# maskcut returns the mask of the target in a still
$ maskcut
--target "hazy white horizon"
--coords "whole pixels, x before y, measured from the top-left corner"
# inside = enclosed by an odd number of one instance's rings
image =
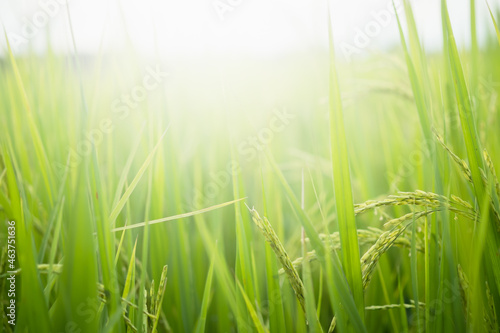
[[[290,51],[309,50],[327,45],[326,12],[326,1],[273,0],[206,0],[172,1],[149,0],[145,1],[119,0],[100,1],[96,0],[30,0],[16,1],[0,0],[0,19],[4,25],[15,54],[22,54],[31,48],[42,54],[46,48],[48,35],[52,46],[58,53],[72,51],[67,9],[68,5],[79,54],[97,54],[102,46],[104,53],[122,49],[130,41],[141,54],[178,55],[209,55],[226,54],[270,55]],[[400,43],[395,16],[387,8],[392,6],[392,0],[370,0],[337,1],[331,0],[335,45],[348,58],[360,57]],[[439,48],[441,41],[440,4],[435,0],[412,1],[420,32],[426,48],[430,50]],[[469,43],[469,0],[454,0],[449,2],[449,9],[457,41],[463,46]],[[487,30],[493,31],[485,1],[477,1],[478,31],[481,40]],[[0,53],[4,53],[6,45],[3,36],[0,40]],[[489,1],[492,8],[499,8],[500,0]]]

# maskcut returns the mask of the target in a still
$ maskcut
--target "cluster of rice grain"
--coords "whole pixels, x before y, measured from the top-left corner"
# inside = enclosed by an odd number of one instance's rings
[[[491,209],[496,218],[497,224],[497,230],[500,231],[500,213],[498,209],[497,209],[500,205],[499,201],[500,199],[500,186],[493,163],[486,149],[483,149],[483,156],[486,165],[489,171],[491,176],[490,178],[486,175],[484,171],[482,172],[484,184],[486,188],[490,188],[490,180],[492,183],[492,187],[491,191],[487,191],[490,201],[491,205]]]
[[[251,209],[247,206],[252,216],[254,223],[258,226],[269,245],[270,245],[281,264],[295,293],[301,307],[305,313],[304,285],[286,251],[267,218],[261,218],[257,211],[253,208]]]
[[[493,178],[493,179],[495,186],[496,193],[498,198],[500,198],[500,184],[498,180],[496,172],[491,158],[486,149],[484,149],[483,152],[483,156],[486,164]]]
[[[365,253],[361,258],[362,280],[364,289],[366,289],[371,279],[374,270],[380,258],[387,250],[393,246],[408,247],[412,245],[409,239],[402,236],[410,224],[428,215],[444,209],[454,212],[471,220],[477,219],[478,214],[470,204],[457,196],[452,195],[450,198],[430,192],[417,190],[413,192],[401,192],[397,195],[392,195],[385,199],[368,201],[354,206],[356,214],[362,213],[374,208],[386,206],[393,206],[410,205],[425,207],[426,210],[409,213],[397,218],[391,219],[383,225],[386,227],[393,227],[391,230],[384,232],[380,229],[370,228],[366,230],[358,229],[358,240],[360,245],[373,244]],[[333,251],[341,249],[339,233],[336,232],[330,235],[320,234],[320,239],[323,241],[329,240]],[[304,260],[304,257],[299,257],[290,264],[294,268],[300,268]],[[316,254],[314,250],[307,254],[307,261],[316,260]],[[330,326],[330,331],[334,330],[336,323],[335,316]],[[281,275],[287,273],[287,269],[283,268],[279,272]],[[422,246],[416,244],[418,250],[422,251]],[[258,226],[263,230],[263,227]],[[258,225],[262,222],[256,223]]]
[[[366,310],[386,310],[402,308],[407,309],[413,309],[416,307],[414,303],[408,304],[404,303],[406,304],[396,304],[378,305],[374,305],[365,307]],[[423,302],[419,302],[419,307],[423,308],[425,307],[425,303]]]
[[[394,243],[398,238],[406,229],[407,225],[402,227],[400,226],[396,227],[389,231],[383,233],[379,238],[376,243],[365,252],[361,259],[361,265],[363,276],[363,287],[366,289],[371,279],[372,274],[380,258]]]
[[[460,290],[461,296],[463,301],[464,309],[465,314],[468,315],[470,314],[470,285],[469,281],[464,272],[460,264],[459,264],[457,268],[459,280]]]
[[[360,214],[375,208],[387,206],[401,206],[405,205],[410,206],[419,206],[429,208],[446,208],[469,219],[474,220],[477,218],[474,208],[464,200],[458,197],[453,195],[449,198],[445,196],[419,190],[412,192],[400,192],[396,195],[389,195],[386,199],[378,200],[370,200],[360,204],[355,204],[355,213]]]
[[[367,229],[357,229],[359,245],[361,246],[372,245],[377,242],[377,241],[384,232],[382,229],[371,227]],[[329,235],[323,234],[319,234],[321,240],[325,242],[329,241],[332,250],[336,251],[341,249],[339,234],[337,231]],[[411,246],[411,242],[409,238],[401,236],[396,239],[393,244],[394,246],[398,246],[403,248]],[[298,269],[301,267],[304,261],[304,257],[297,257],[292,263],[295,268]],[[317,260],[316,251],[313,250],[307,253],[307,257],[308,261],[313,261]],[[417,244],[417,251],[423,251],[423,247],[421,244]],[[284,269],[280,269],[279,274],[281,275],[285,273]]]
[[[491,209],[493,213],[496,217],[498,230],[500,230],[500,212],[496,209],[495,200],[499,200],[497,199],[500,198],[500,185],[497,178],[493,163],[486,149],[483,150],[483,157],[488,168],[492,176],[493,183],[497,197],[498,198],[494,198],[492,193],[488,190],[487,192],[491,202]],[[441,135],[438,134],[433,128],[435,136],[437,140],[461,169],[467,181],[473,184],[472,175],[470,168],[466,162],[455,154],[444,142],[444,140]],[[486,189],[489,187],[489,181],[485,171],[485,170],[480,169],[483,183]]]
[[[145,296],[144,300],[145,304],[142,311],[145,315],[143,324],[149,327],[148,322],[151,324],[151,332],[156,332],[159,321],[162,315],[161,310],[161,305],[164,297],[167,281],[167,272],[168,266],[164,266],[161,274],[160,283],[156,292],[154,280],[151,281],[150,289],[148,298],[148,292],[144,289]],[[138,305],[133,303],[127,299],[122,297],[121,301],[123,305],[123,314],[122,316],[126,325],[133,333],[138,331],[137,327],[133,324],[132,319],[127,316],[126,308],[127,306],[136,310],[140,309]],[[99,313],[104,309],[104,305],[107,301],[109,292],[104,285],[99,283],[97,286],[99,295],[100,304]],[[167,331],[170,331],[167,321],[164,322],[167,327]]]
[[[499,329],[496,314],[496,310],[494,301],[488,282],[484,280],[485,286],[484,290],[486,299],[486,303],[483,309],[483,323],[486,330],[491,333],[498,332]],[[471,321],[471,326],[474,326],[474,317],[472,313],[472,298],[474,294],[474,290],[472,290],[471,285],[461,265],[458,265],[457,269],[458,273],[460,287],[460,291],[463,303],[465,315],[469,317]]]
[[[486,314],[485,315],[486,322],[486,326],[489,330],[489,332],[498,332],[499,330],[496,311],[495,302],[488,283],[489,282],[485,281],[486,293],[487,303],[487,307],[485,310]]]
[[[434,134],[437,140],[445,150],[449,153],[450,157],[454,160],[461,169],[466,179],[471,183],[472,183],[472,173],[467,163],[459,157],[454,153],[452,151],[445,143],[444,140],[440,134],[434,129],[433,130]]]

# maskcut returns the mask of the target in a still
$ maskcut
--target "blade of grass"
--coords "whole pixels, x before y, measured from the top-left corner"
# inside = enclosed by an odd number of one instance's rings
[[[247,198],[241,198],[234,200],[230,201],[220,204],[212,206],[198,210],[190,212],[153,220],[142,222],[127,226],[112,229],[111,231],[114,232],[125,230],[129,230],[132,229],[146,226],[146,224],[152,225],[155,224],[180,219],[205,213],[214,210],[221,208],[246,199]]]
[[[484,169],[481,157],[481,153],[480,144],[478,140],[477,130],[467,86],[462,68],[461,62],[453,33],[447,8],[446,1],[441,0],[444,21],[447,29],[447,40],[449,51],[449,62],[453,78],[456,100],[458,107],[461,125],[467,152],[468,159],[472,175],[475,193],[479,204],[483,205],[484,187],[480,169]]]
[[[257,331],[257,332],[262,333],[268,332],[266,328],[263,326],[258,317],[256,312],[252,305],[252,304],[239,280],[236,280],[239,290],[241,293],[247,306],[248,311]]]
[[[23,196],[23,190],[19,183],[11,157],[11,153],[3,147],[3,163],[7,170],[6,176],[12,210],[15,215],[9,217],[9,221],[15,221],[8,224],[15,230],[15,245],[10,245],[10,250],[14,249],[18,265],[23,268],[23,277],[20,282],[21,286],[19,295],[15,306],[22,311],[21,316],[25,316],[26,320],[19,323],[19,329],[23,328],[29,331],[46,332],[52,332],[51,323],[48,314],[48,307],[44,297],[40,279],[37,270],[32,240],[32,231],[29,219],[32,214],[25,214],[24,207],[26,200]]]
[[[250,246],[251,242],[251,230],[249,227],[250,223],[245,224],[243,219],[242,212],[239,202],[236,202],[234,206],[235,214],[236,253],[236,280],[241,282],[245,291],[244,300],[237,293],[237,301],[241,303],[246,302],[246,298],[252,299],[252,303],[256,299],[254,287],[254,282],[252,277],[253,271],[251,264]],[[233,198],[238,198],[243,190],[240,188],[241,174],[232,173],[232,182]],[[231,158],[233,161],[237,161],[234,146],[231,139],[229,141],[231,154]],[[241,318],[247,314],[240,314]],[[240,308],[244,308],[241,305]]]
[[[304,285],[304,294],[305,300],[306,314],[308,325],[309,332],[324,332],[320,324],[318,316],[316,312],[316,308],[313,283],[311,271],[308,258],[307,257],[307,247],[305,239],[305,233],[302,228],[302,235],[301,239],[302,247],[302,255],[305,259],[304,263],[302,267],[302,278]]]
[[[194,333],[204,333],[205,329],[207,314],[211,299],[212,295],[212,282],[214,267],[215,258],[213,255],[211,262],[207,275],[202,301],[200,315],[197,322],[196,327]]]
[[[413,299],[415,304],[419,304],[418,276],[418,268],[417,257],[416,240],[417,224],[415,220],[415,215],[413,215],[412,229],[411,242],[411,248],[410,252],[411,258],[411,275],[413,295]],[[415,315],[417,319],[417,332],[422,332],[422,328],[421,326],[419,306],[415,306]]]
[[[124,186],[127,180],[127,176],[132,164],[135,155],[138,149],[141,140],[139,139],[142,137],[142,133],[145,127],[144,123],[137,135],[137,139],[135,140],[133,145],[130,151],[129,157],[128,157],[121,174],[116,190],[113,202],[112,207],[116,207],[120,199],[121,194]]]
[[[127,201],[153,159],[155,153],[159,147],[170,126],[169,124],[160,137],[157,143],[153,149],[147,157],[141,167],[128,187],[120,199],[114,207],[111,212],[109,218],[109,223],[114,226],[116,219]]]
[[[492,21],[494,25],[497,38],[497,39],[500,45],[500,30],[495,19],[495,17],[492,12],[488,2],[486,2]]]
[[[432,145],[432,136],[430,119],[426,101],[425,92],[421,79],[417,73],[414,62],[411,57],[407,47],[400,19],[395,6],[394,7],[397,20],[401,43],[403,48],[409,76],[420,122],[421,128],[424,134],[424,137],[428,146]],[[405,8],[407,12],[407,16],[409,19],[410,40],[413,44],[414,54],[419,56],[419,67],[424,66],[422,58],[422,52],[418,41],[418,37],[415,26],[410,23],[413,22],[413,18],[410,5],[405,0]],[[428,150],[432,151],[432,147]]]
[[[330,138],[336,208],[341,244],[342,263],[345,274],[361,319],[364,320],[364,298],[357,231],[353,200],[349,167],[349,163],[342,105],[334,55],[333,37],[331,19],[330,9],[328,0],[328,28],[330,60],[329,83],[329,100]]]
[[[27,113],[27,118],[37,158],[38,163],[44,182],[47,194],[51,205],[53,204],[53,197],[52,190],[54,182],[53,179],[52,171],[40,133],[35,121],[26,91],[14,55],[13,55],[7,34],[4,27],[4,34],[7,46],[8,55],[15,75],[15,81],[18,89],[21,95],[21,99],[24,107]]]

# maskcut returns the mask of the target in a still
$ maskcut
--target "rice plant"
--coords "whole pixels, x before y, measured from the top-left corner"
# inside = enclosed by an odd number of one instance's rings
[[[79,53],[69,8],[65,11],[72,48],[69,54],[57,52],[48,41],[45,52],[17,53],[8,30],[3,33],[6,47],[0,54],[0,301],[2,308],[2,332],[372,332],[499,332],[500,308],[500,141],[500,40],[498,3],[471,0],[468,43],[458,44],[449,2],[440,0],[442,45],[436,50],[425,50],[419,21],[409,0],[403,0],[399,11],[394,2],[395,32],[400,35],[397,47],[347,63],[339,54],[330,2],[324,3],[324,28],[328,48],[256,61],[250,56],[239,59],[147,58],[130,43],[118,54],[99,53],[89,58]],[[488,22],[477,19],[477,6],[488,8]]]

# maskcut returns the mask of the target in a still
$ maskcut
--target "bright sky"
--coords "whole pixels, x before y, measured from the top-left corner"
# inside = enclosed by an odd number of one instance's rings
[[[266,55],[291,50],[311,49],[327,45],[326,16],[326,1],[285,0],[78,0],[0,0],[0,17],[17,54],[24,52],[30,47],[42,53],[45,48],[48,34],[54,49],[62,51],[70,49],[71,41],[69,32],[66,5],[69,9],[79,53],[97,53],[101,44],[106,51],[117,50],[127,42],[127,34],[135,47],[145,54],[151,54],[157,49],[162,55],[205,54],[247,54]],[[352,51],[354,58],[399,43],[395,16],[386,9],[391,6],[392,0],[331,0],[335,43],[338,48]],[[419,28],[428,49],[437,48],[441,42],[439,0],[413,0],[413,5]],[[457,40],[463,42],[468,40],[469,20],[468,0],[449,0],[449,8]],[[476,1],[478,8],[479,34],[483,36],[485,29],[493,30],[486,8],[485,1]],[[488,0],[493,7],[500,8],[500,0]],[[3,35],[0,39],[0,48],[3,54],[5,43]]]

